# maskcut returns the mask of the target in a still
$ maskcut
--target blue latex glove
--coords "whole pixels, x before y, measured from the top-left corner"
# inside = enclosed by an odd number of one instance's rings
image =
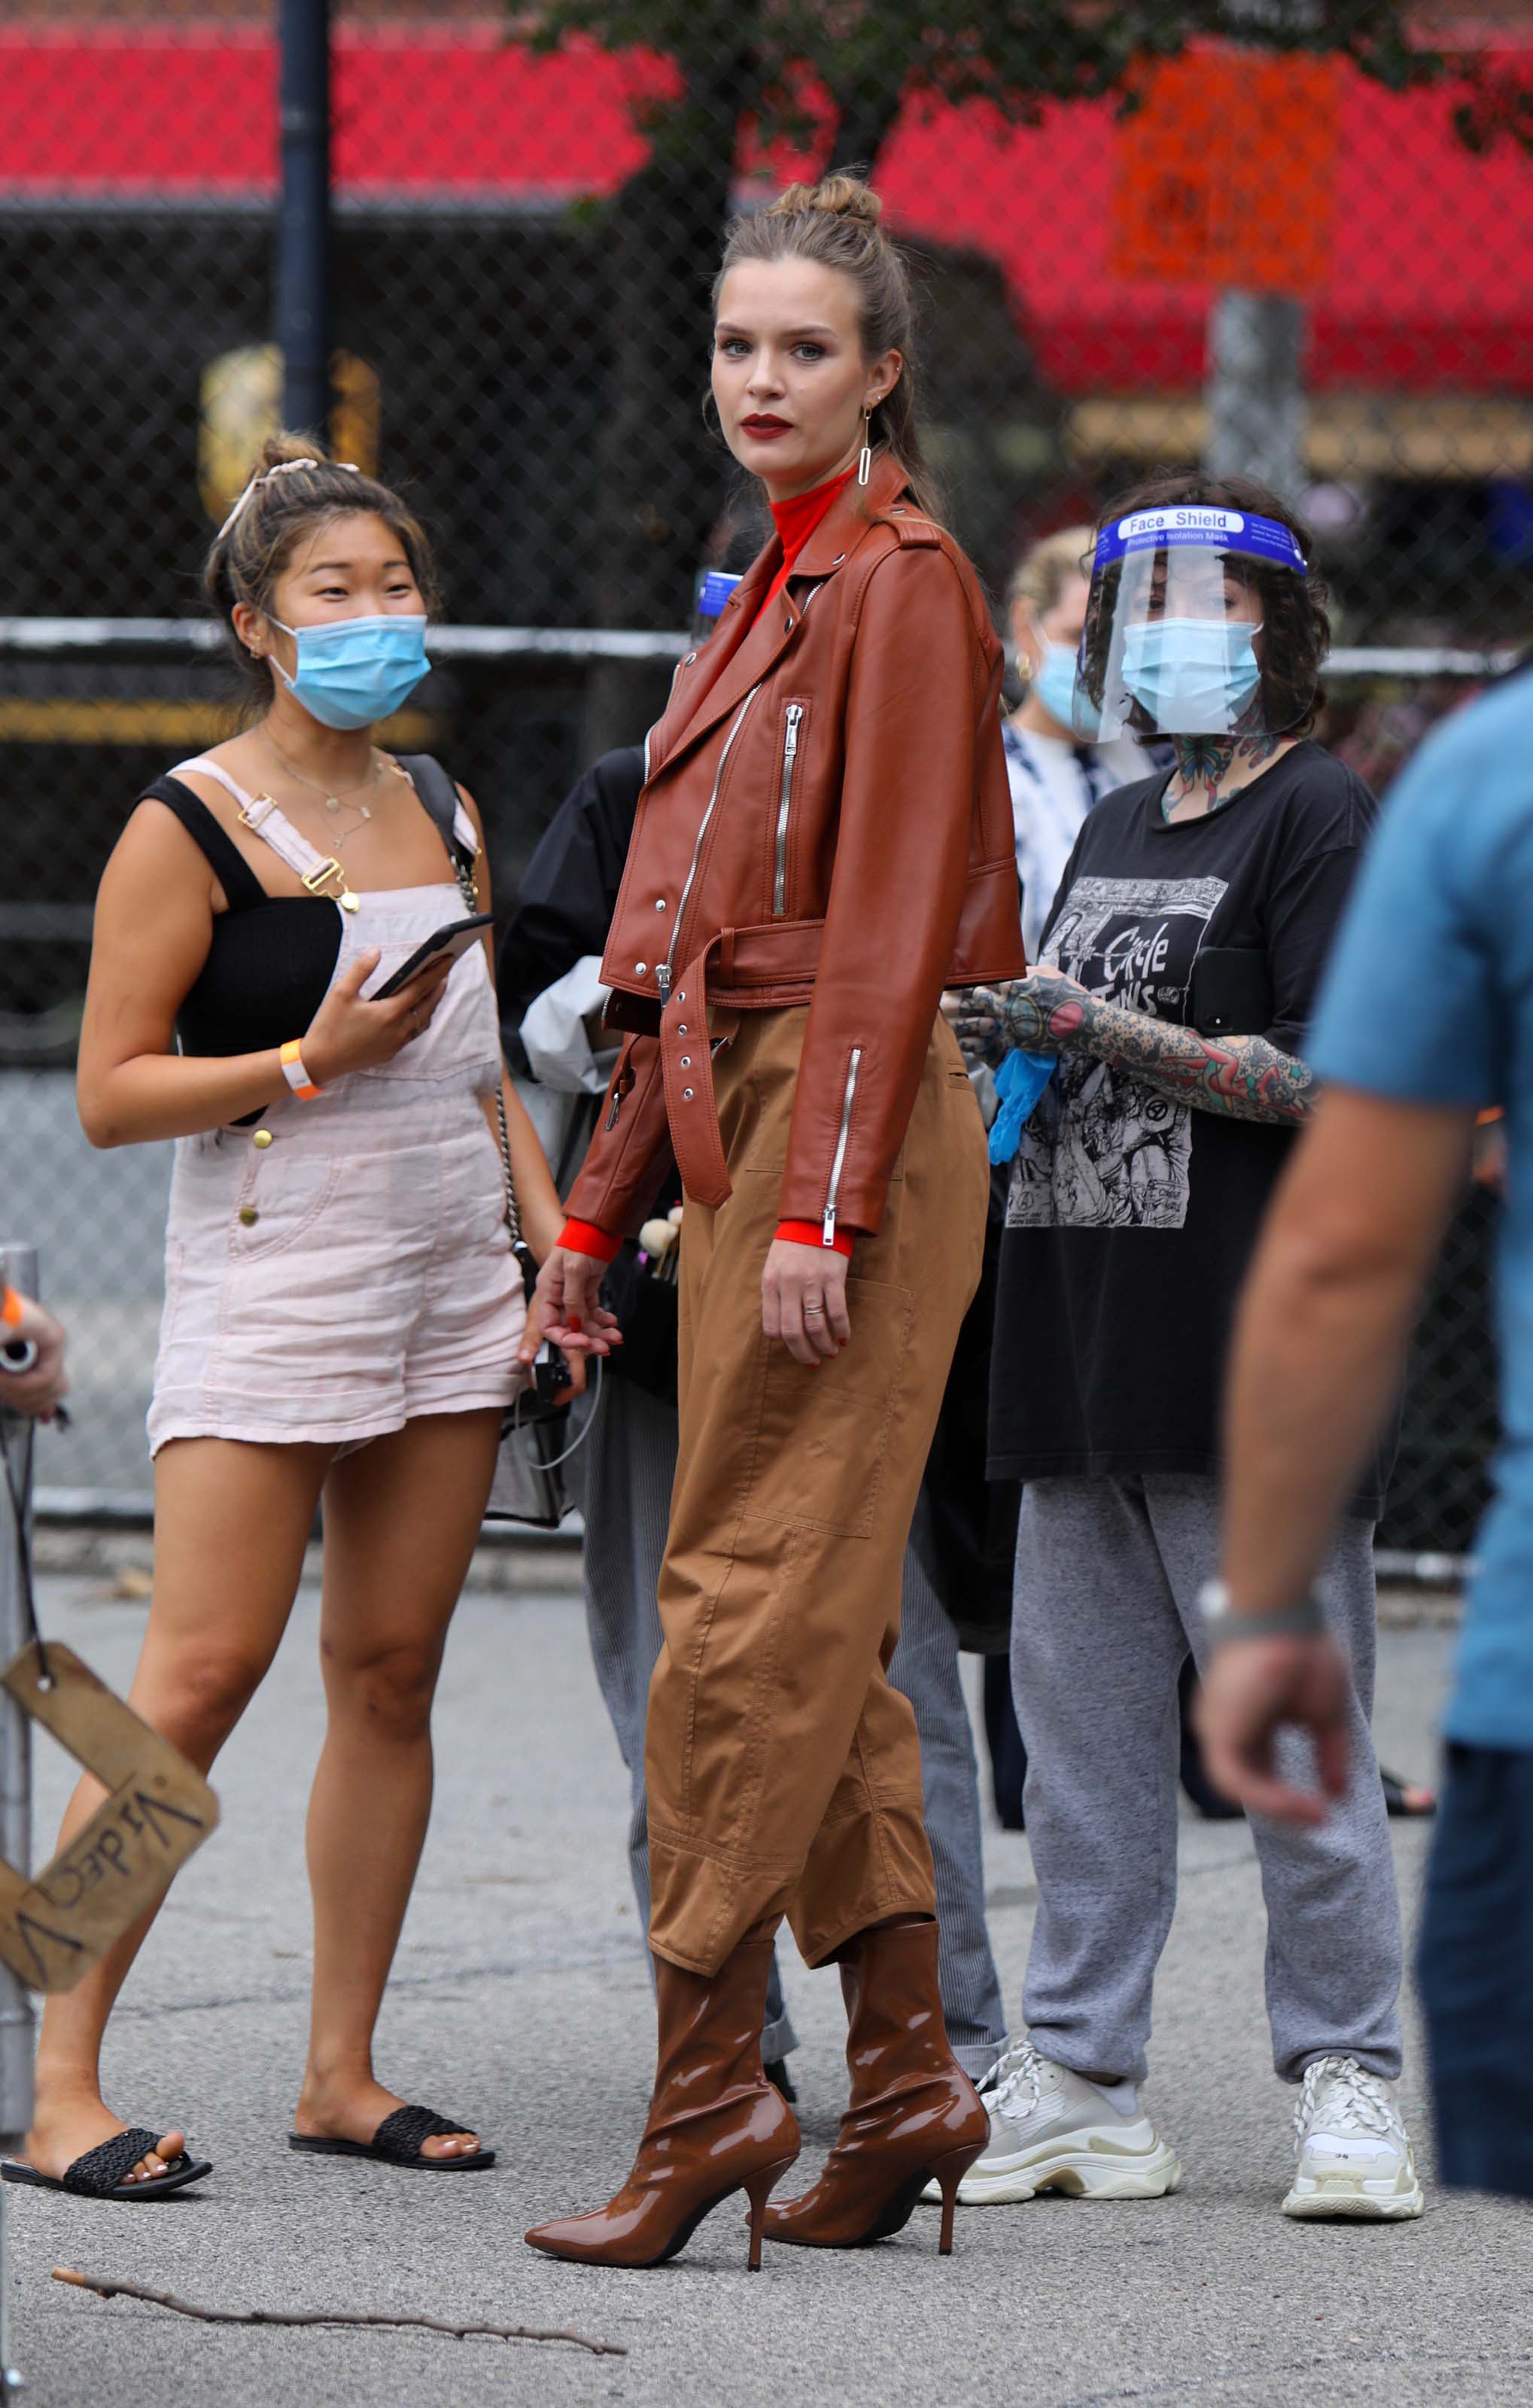
[[[1019,1150],[1024,1128],[1057,1067],[1057,1058],[1013,1050],[1009,1052],[994,1078],[999,1109],[989,1131],[989,1154],[992,1164],[1002,1165],[1011,1161]]]

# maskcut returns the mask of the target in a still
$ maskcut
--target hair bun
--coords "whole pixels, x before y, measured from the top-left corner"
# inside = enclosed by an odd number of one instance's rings
[[[881,197],[867,182],[853,173],[841,170],[828,175],[813,184],[800,182],[789,186],[771,205],[766,214],[775,218],[822,215],[853,220],[874,229],[879,226],[884,208]]]
[[[283,429],[264,440],[251,466],[251,474],[257,475],[279,466],[307,462],[319,466],[330,465],[330,455],[311,437]]]

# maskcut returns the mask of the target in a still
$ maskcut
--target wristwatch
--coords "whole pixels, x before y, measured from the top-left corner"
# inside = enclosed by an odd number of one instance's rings
[[[1298,1603],[1254,1612],[1234,1612],[1226,1584],[1221,1580],[1212,1580],[1202,1585],[1198,1600],[1210,1644],[1216,1647],[1227,1641],[1265,1638],[1307,1638],[1324,1635],[1327,1627],[1322,1608],[1312,1592]]]

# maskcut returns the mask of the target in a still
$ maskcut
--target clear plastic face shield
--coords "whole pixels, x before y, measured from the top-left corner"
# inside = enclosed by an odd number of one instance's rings
[[[1126,728],[1143,737],[1242,737],[1281,734],[1305,718],[1314,698],[1314,675],[1307,670],[1298,682],[1276,670],[1290,590],[1297,606],[1308,565],[1292,533],[1279,522],[1224,508],[1184,504],[1113,519],[1098,535],[1078,667],[1075,726],[1082,740],[1106,741]]]

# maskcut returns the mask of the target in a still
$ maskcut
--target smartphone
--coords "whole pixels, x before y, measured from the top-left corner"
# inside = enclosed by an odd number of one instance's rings
[[[445,954],[455,962],[477,941],[483,930],[493,925],[493,914],[481,913],[445,924],[426,939],[367,999],[380,1001],[395,994],[436,959]]]

